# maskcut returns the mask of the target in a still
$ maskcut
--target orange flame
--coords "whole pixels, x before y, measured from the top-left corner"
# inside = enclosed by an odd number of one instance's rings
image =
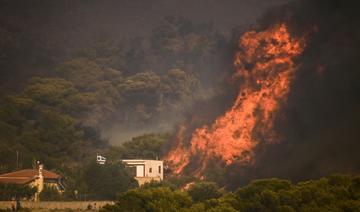
[[[290,83],[293,78],[294,74],[296,68],[293,59],[301,53],[303,49],[303,43],[301,39],[292,39],[285,25],[281,24],[262,32],[247,32],[240,38],[239,45],[240,51],[236,53],[234,63],[236,68],[236,72],[233,77],[240,77],[243,81],[240,87],[240,92],[235,101],[234,105],[223,115],[217,118],[211,126],[204,126],[195,130],[190,141],[190,145],[186,146],[183,136],[186,130],[185,126],[181,127],[177,139],[177,143],[169,153],[165,159],[172,166],[174,174],[179,174],[189,165],[192,156],[197,155],[200,160],[201,167],[198,168],[196,172],[199,176],[206,169],[209,159],[214,158],[220,159],[228,165],[235,162],[244,163],[251,163],[253,158],[254,148],[261,142],[273,143],[276,138],[273,128],[276,113],[279,109],[281,103],[285,101],[289,91]]]

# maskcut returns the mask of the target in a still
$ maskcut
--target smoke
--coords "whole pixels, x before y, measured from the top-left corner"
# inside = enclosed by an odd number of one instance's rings
[[[124,142],[130,140],[134,137],[150,133],[170,133],[174,132],[174,126],[183,121],[184,121],[183,114],[179,114],[167,112],[159,113],[156,118],[154,118],[147,122],[138,121],[132,120],[127,121],[129,122],[124,121],[118,122],[114,121],[112,122],[102,130],[102,137],[107,140],[108,140],[110,144],[115,145],[119,145]]]
[[[287,103],[277,120],[275,126],[276,131],[282,135],[281,143],[276,144],[258,146],[255,154],[256,162],[254,166],[241,166],[237,164],[227,168],[229,185],[235,187],[255,178],[272,177],[281,177],[291,179],[295,181],[314,178],[338,172],[353,174],[360,172],[358,152],[360,145],[359,139],[360,103],[359,63],[357,57],[360,44],[360,16],[353,1],[297,1],[280,8],[275,9],[266,14],[261,22],[263,28],[277,21],[283,21],[289,25],[294,35],[304,34],[309,28],[315,32],[310,36],[305,50],[301,57],[296,61],[300,66],[293,82]]]
[[[226,166],[221,160],[222,154],[208,160],[207,168],[211,166],[223,176],[210,179],[221,181],[230,188],[235,188],[253,179],[268,177],[279,177],[286,178],[296,181],[314,178],[338,172],[353,174],[360,171],[358,154],[360,133],[360,100],[359,65],[357,57],[360,44],[360,16],[356,8],[356,1],[318,1],[302,0],[292,2],[282,7],[275,8],[267,12],[259,21],[258,30],[264,30],[279,23],[283,23],[287,26],[293,37],[306,37],[306,47],[300,57],[297,57],[294,61],[298,68],[290,87],[290,91],[286,101],[278,112],[273,125],[274,132],[279,135],[274,142],[263,142],[256,146],[253,154],[253,163],[231,163]],[[175,163],[175,172],[194,173],[188,170],[198,170],[205,165],[201,161],[213,151],[205,148],[202,155],[191,155],[188,142],[192,140],[191,135],[183,133],[185,127],[194,132],[191,121],[190,124],[182,126],[179,131],[176,144],[168,156],[168,160]],[[206,140],[207,145],[220,145],[216,142],[221,140],[213,138],[211,132],[205,130],[205,134],[197,139]],[[211,176],[209,169],[205,176]],[[192,166],[187,166],[190,162]]]
[[[37,0],[33,0],[25,2],[15,0],[2,2],[0,9],[0,37],[4,40],[0,44],[3,53],[0,57],[0,87],[7,89],[19,89],[30,78],[34,76],[54,76],[54,69],[60,64],[75,57],[78,53],[78,49],[89,49],[99,41],[105,40],[114,41],[114,43],[122,42],[126,37],[151,37],[153,32],[158,32],[165,16],[182,16],[194,25],[202,25],[198,23],[213,22],[220,34],[230,35],[230,29],[235,26],[252,24],[261,13],[271,6],[280,4],[289,0],[277,0],[269,1],[263,0],[249,1],[225,0],[220,3],[215,1],[200,0],[195,3],[190,0],[150,1],[122,1],[90,2],[82,0],[77,2],[66,0],[49,3]],[[195,126],[210,122],[226,108],[217,102],[224,102],[224,98],[228,99],[228,95],[218,94],[221,89],[214,87],[214,81],[221,81],[218,76],[225,70],[231,72],[231,51],[225,48],[229,55],[224,55],[224,52],[215,52],[210,59],[213,63],[199,67],[183,67],[185,71],[194,72],[202,82],[205,91],[196,101],[207,102],[207,107],[200,109],[195,102],[188,102],[184,104],[194,104],[190,106],[181,106],[182,114],[177,111],[172,111],[157,113],[151,120],[146,122],[136,121],[136,118],[127,120],[121,119],[108,120],[104,123],[98,120],[109,119],[101,111],[92,111],[87,119],[91,120],[91,127],[101,128],[104,138],[109,138],[111,143],[118,143],[140,133],[152,131],[152,132],[167,131],[184,119],[194,119],[193,115],[187,114],[197,114]],[[122,67],[122,61],[116,61],[121,65],[113,67],[127,75],[149,70],[163,74],[171,68],[177,68],[180,60],[178,56],[170,58],[144,51],[144,55],[139,54],[134,56],[144,56],[146,60],[128,61],[126,70]],[[195,41],[199,38],[193,33],[203,31],[206,24],[198,27],[185,39]],[[155,56],[161,58],[150,65],[145,64]],[[142,54],[143,46],[131,46]],[[112,47],[106,47],[104,52],[111,52]],[[224,62],[219,60],[220,56],[228,59]],[[193,56],[186,55],[185,60],[190,60]],[[206,31],[202,34],[208,35],[213,32]],[[209,92],[208,89],[218,89],[214,92]],[[129,115],[134,116],[133,111],[129,110]],[[213,101],[214,97],[219,97],[217,101]],[[226,40],[221,45],[228,45]],[[106,60],[108,67],[111,61]],[[124,111],[123,107],[117,110]],[[196,62],[202,60],[195,58]],[[208,100],[210,95],[213,100]],[[154,37],[156,41],[161,39]],[[136,41],[140,39],[129,39]],[[118,55],[111,55],[113,58]],[[162,42],[160,47],[164,46]]]

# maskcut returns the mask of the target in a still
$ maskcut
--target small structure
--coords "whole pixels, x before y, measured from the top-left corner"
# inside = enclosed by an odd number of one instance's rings
[[[39,165],[37,170],[35,169],[26,169],[8,173],[2,174],[0,176],[0,184],[9,184],[28,185],[32,187],[37,187],[37,192],[35,195],[34,200],[38,201],[39,199],[39,195],[44,188],[45,186],[50,187],[56,188],[60,193],[64,191],[64,187],[62,183],[61,182],[61,176],[53,172],[43,169],[43,165]]]
[[[163,179],[163,161],[157,160],[152,160],[132,159],[129,159],[125,160],[121,160],[134,176],[134,177],[138,182],[139,186],[152,181],[162,181]]]

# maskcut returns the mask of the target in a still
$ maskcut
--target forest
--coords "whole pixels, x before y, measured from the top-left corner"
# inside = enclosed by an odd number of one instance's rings
[[[39,69],[40,73],[33,73],[31,77],[21,80],[17,73],[9,72],[2,79],[3,90],[0,109],[1,159],[0,172],[32,167],[39,161],[43,162],[47,169],[55,170],[65,176],[69,188],[76,184],[77,188],[67,189],[70,193],[76,189],[91,196],[92,191],[88,190],[86,183],[81,176],[91,177],[81,167],[93,165],[97,153],[105,154],[109,162],[118,165],[120,159],[129,158],[155,159],[162,156],[171,138],[171,126],[182,119],[183,114],[197,101],[216,95],[215,88],[222,86],[214,73],[219,67],[211,66],[212,63],[218,65],[222,59],[215,56],[228,50],[230,42],[217,32],[214,26],[208,23],[194,24],[184,18],[166,17],[162,25],[146,38],[134,38],[125,42],[104,39],[98,40],[86,47],[73,50],[73,56],[62,61],[48,65],[49,69]],[[10,37],[12,41],[4,42],[1,48],[6,50],[2,61],[6,62],[2,67],[14,62],[40,59],[33,51],[46,51],[42,49],[31,49],[31,55],[24,47],[35,42],[42,46],[42,41],[24,40],[13,35],[10,28],[3,27],[1,37]],[[160,132],[148,133],[129,139],[120,145],[112,145],[102,134],[105,128],[115,123],[119,123],[126,128],[145,128],[149,125],[171,125]],[[8,87],[7,81],[16,76],[18,81],[12,81],[12,86]],[[43,52],[49,61],[53,55]],[[16,152],[18,152],[18,164],[16,164]],[[10,55],[19,55],[19,59]],[[18,50],[12,47],[19,45]],[[120,140],[114,143],[124,142]]]
[[[116,205],[104,207],[103,211],[334,211],[360,211],[359,129],[360,111],[358,50],[360,46],[360,18],[355,1],[296,0],[267,11],[255,23],[232,28],[225,32],[210,21],[196,21],[180,16],[167,16],[147,34],[126,37],[118,36],[115,32],[123,30],[120,26],[112,31],[102,31],[92,14],[97,5],[93,2],[85,11],[82,4],[59,1],[53,4],[37,1],[19,4],[15,1],[6,1],[0,9],[0,174],[16,170],[35,167],[38,160],[45,164],[45,169],[54,171],[64,177],[66,192],[60,195],[50,188],[45,188],[40,197],[44,200],[81,200],[85,198],[100,200],[116,200]],[[149,159],[164,158],[174,144],[181,124],[187,125],[189,131],[184,140],[190,140],[192,132],[197,128],[211,123],[232,105],[244,79],[233,79],[235,53],[245,51],[238,46],[240,36],[247,32],[262,31],[278,23],[285,23],[293,37],[305,36],[306,44],[303,53],[294,61],[298,69],[288,97],[274,123],[274,131],[280,135],[271,145],[260,145],[255,149],[254,163],[245,165],[239,164],[227,165],[216,157],[210,160],[202,182],[192,176],[191,172],[178,176],[165,169],[166,180],[161,183],[151,183],[139,188],[136,182],[121,163],[120,159]],[[0,185],[1,201],[15,195],[28,196],[36,191],[26,187],[20,188]],[[106,165],[100,166],[95,163],[97,153],[107,158]],[[93,24],[100,29],[89,33],[90,28],[78,26]],[[66,17],[74,21],[63,20],[58,17]],[[250,63],[244,65],[251,68],[255,65]]]

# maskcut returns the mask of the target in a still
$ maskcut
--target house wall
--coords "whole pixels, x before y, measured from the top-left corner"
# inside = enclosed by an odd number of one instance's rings
[[[145,177],[145,165],[137,165],[135,166],[136,168],[136,175],[134,176],[139,177]]]
[[[159,179],[163,180],[163,161],[150,160],[146,160],[148,161],[145,161],[145,177],[161,178]],[[160,166],[160,171],[159,169]]]
[[[135,167],[136,173],[135,178],[138,182],[140,186],[147,182],[155,181],[159,181],[163,180],[163,161],[155,160],[123,160],[124,163],[129,167]]]
[[[39,201],[39,195],[45,186],[49,187],[56,188],[59,193],[61,193],[64,191],[62,190],[61,190],[59,185],[58,182],[54,181],[49,181],[41,179],[36,179],[29,183],[29,186],[33,187],[37,187],[38,191],[36,192],[34,198],[33,196],[32,200]]]

